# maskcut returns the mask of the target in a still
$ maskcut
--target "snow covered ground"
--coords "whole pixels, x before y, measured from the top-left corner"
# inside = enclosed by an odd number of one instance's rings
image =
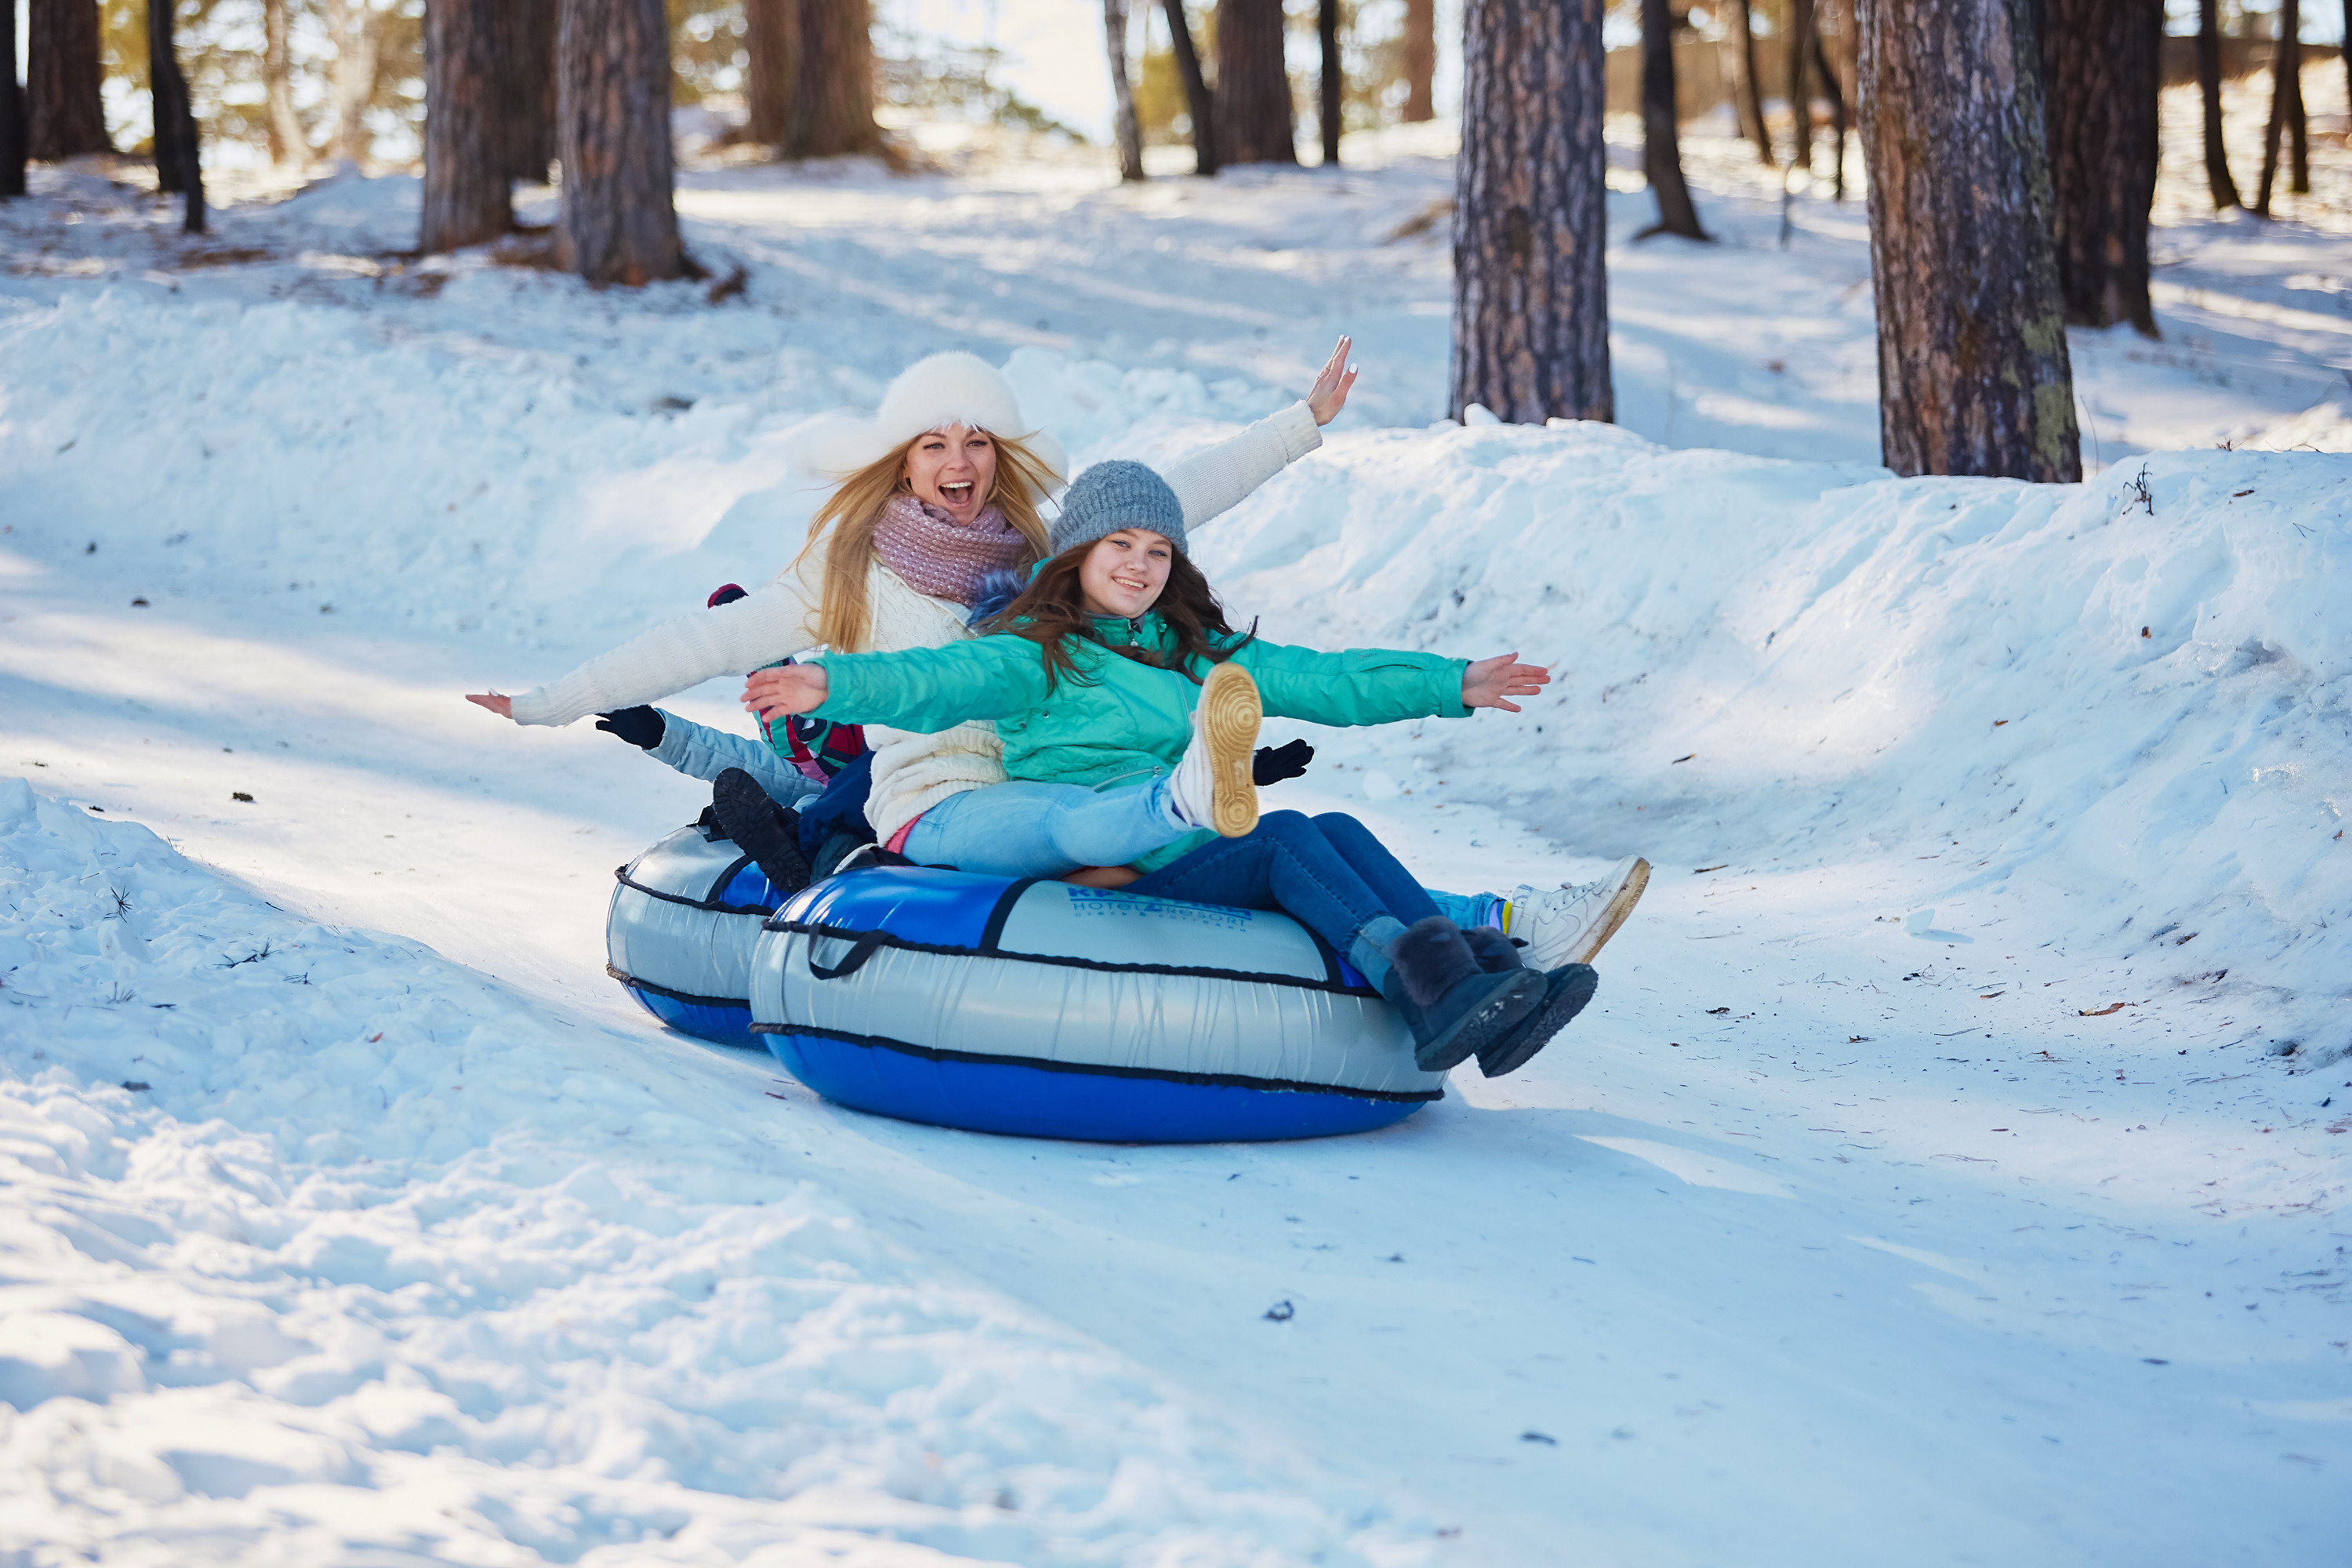
[[[2168,185],[2161,342],[2076,333],[2089,485],[1888,479],[1876,456],[1861,209],[1801,195],[1792,237],[1736,145],[1692,138],[1713,247],[1633,241],[1648,196],[1613,199],[1621,429],[1434,426],[1444,401],[1446,163],[1427,144],[1365,142],[1350,168],[1114,187],[1087,162],[977,163],[953,175],[706,166],[680,192],[695,254],[745,288],[592,294],[530,265],[413,260],[414,182],[354,178],[228,201],[203,243],[85,173],[0,216],[0,1563],[2333,1563],[2352,1527],[2352,1318],[2347,1318],[2352,626],[2346,623],[2352,257],[2336,146],[2298,223],[2205,222]],[[1356,331],[1368,374],[1329,445],[1201,537],[1228,601],[1284,639],[1528,653],[1561,679],[1528,715],[1317,739],[1318,765],[1277,799],[1360,811],[1443,886],[1507,886],[1640,850],[1660,873],[1576,1031],[1514,1079],[1457,1078],[1449,1100],[1385,1134],[1315,1145],[1169,1150],[992,1141],[833,1110],[758,1058],[662,1034],[601,973],[608,869],[698,808],[697,790],[593,730],[514,731],[457,700],[487,680],[514,690],[792,554],[814,498],[779,472],[782,433],[940,346],[1008,357],[1026,405],[1086,457],[1174,454],[1292,395],[1338,330]],[[731,722],[719,682],[676,706]]]

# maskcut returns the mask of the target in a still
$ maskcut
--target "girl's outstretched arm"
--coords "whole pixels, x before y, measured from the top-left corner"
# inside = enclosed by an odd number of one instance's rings
[[[756,672],[747,680],[743,706],[757,714],[811,713],[835,722],[880,725],[918,733],[935,733],[971,721],[1012,718],[1037,707],[1046,696],[1047,681],[1042,647],[1026,638],[1000,634],[940,647],[867,654],[826,654],[818,659]]]

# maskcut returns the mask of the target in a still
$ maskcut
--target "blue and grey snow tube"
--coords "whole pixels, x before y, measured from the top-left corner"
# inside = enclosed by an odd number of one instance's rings
[[[794,1077],[828,1100],[913,1121],[994,1132],[1108,1142],[1171,1142],[1287,1139],[1360,1131],[1395,1122],[1442,1097],[1443,1075],[1420,1071],[1402,1020],[1305,929],[1282,915],[934,868],[888,868],[837,876],[794,895],[767,924],[751,967],[751,1026]]]
[[[691,826],[673,833],[616,872],[617,882],[608,913],[608,971],[656,1017],[685,1033],[716,1042],[756,1048],[762,1043],[750,1033],[749,973],[764,921],[782,901],[755,863],[715,829]]]

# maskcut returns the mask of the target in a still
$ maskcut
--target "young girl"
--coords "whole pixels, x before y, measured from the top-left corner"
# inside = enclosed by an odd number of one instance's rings
[[[1055,552],[988,636],[945,648],[858,656],[760,671],[747,682],[745,704],[764,717],[791,712],[928,733],[974,719],[994,720],[1009,777],[1057,787],[1063,813],[1092,818],[1105,854],[1126,856],[1134,893],[1286,911],[1318,933],[1405,1014],[1423,1068],[1441,1071],[1476,1053],[1491,1076],[1521,1066],[1591,995],[1591,971],[1577,963],[1550,977],[1524,969],[1507,940],[1474,947],[1396,860],[1351,818],[1280,812],[1257,819],[1247,764],[1260,711],[1341,726],[1468,713],[1475,706],[1519,710],[1510,698],[1537,692],[1549,677],[1508,654],[1476,663],[1394,649],[1328,653],[1270,644],[1234,631],[1206,582],[1186,558],[1182,508],[1166,484],[1140,464],[1099,464],[1073,485],[1049,541]],[[1017,873],[1051,868],[1017,864],[1022,850],[1066,858],[1075,849],[1017,786],[963,795],[935,840],[922,837],[922,818],[899,836],[909,857]],[[1068,801],[1084,785],[1096,804]]]

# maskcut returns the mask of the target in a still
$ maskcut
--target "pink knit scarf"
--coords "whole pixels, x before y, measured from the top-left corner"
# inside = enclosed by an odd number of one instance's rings
[[[1026,542],[992,504],[982,509],[969,526],[957,523],[950,514],[907,493],[898,493],[887,501],[873,536],[874,547],[883,563],[919,593],[968,605],[975,599],[982,578],[990,571],[1012,568],[1024,551]]]

